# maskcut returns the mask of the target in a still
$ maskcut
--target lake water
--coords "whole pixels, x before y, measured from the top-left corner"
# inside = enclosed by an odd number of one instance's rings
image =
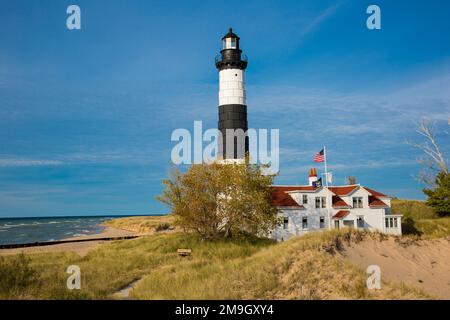
[[[109,217],[104,216],[100,217],[56,217],[34,218],[12,218],[0,219],[0,244],[9,244],[26,243],[59,240],[71,237],[96,234],[102,232],[104,228],[100,224],[114,217]]]

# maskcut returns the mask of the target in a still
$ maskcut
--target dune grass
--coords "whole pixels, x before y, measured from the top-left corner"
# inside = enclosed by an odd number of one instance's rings
[[[438,217],[434,212],[432,208],[428,207],[425,202],[426,201],[413,200],[393,199],[391,202],[391,209],[394,214],[402,214],[405,219],[409,218],[416,221],[422,219],[433,219]]]
[[[414,222],[414,227],[417,231],[417,234],[423,239],[433,239],[445,237],[450,237],[450,217],[444,217],[446,218],[428,219],[424,219],[418,220]]]
[[[170,261],[154,270],[140,281],[132,292],[132,297],[140,299],[378,299],[404,299],[429,298],[428,294],[401,284],[384,283],[382,289],[378,291],[368,290],[366,286],[367,275],[362,271],[345,260],[337,252],[344,242],[360,241],[367,234],[345,230],[313,233],[275,245],[266,245],[253,254],[235,254],[224,259],[216,254],[225,249],[223,248],[211,256],[210,249],[217,250],[217,246],[209,247],[194,247],[192,257]]]
[[[430,239],[450,236],[450,217],[440,217],[433,212],[432,208],[428,207],[424,201],[412,200],[406,200],[394,199],[392,202],[392,212],[395,214],[403,214],[402,228],[403,234],[407,236],[410,235],[417,236],[423,239]]]
[[[144,299],[323,299],[337,298],[341,299],[404,298],[427,298],[426,294],[405,286],[386,283],[381,291],[368,291],[365,284],[367,275],[341,258],[336,252],[342,241],[357,241],[364,235],[350,231],[314,233],[278,244],[268,239],[243,238],[223,239],[215,241],[203,241],[194,235],[179,232],[165,233],[157,233],[146,237],[103,244],[82,257],[72,253],[62,253],[30,254],[28,267],[38,276],[19,290],[1,290],[0,298],[75,299],[99,299],[114,298],[114,293],[136,279],[140,279],[131,293],[131,298]],[[66,283],[68,276],[65,271],[69,265],[78,265],[81,270],[81,290],[67,290]],[[175,251],[179,248],[192,248],[191,257],[179,257]],[[3,258],[6,263],[10,263],[18,257],[8,256]]]
[[[162,215],[160,216],[150,216],[128,217],[114,219],[106,221],[104,224],[115,228],[123,229],[135,232],[139,234],[152,234],[153,232],[157,232],[167,230],[174,228],[174,219],[173,215]]]

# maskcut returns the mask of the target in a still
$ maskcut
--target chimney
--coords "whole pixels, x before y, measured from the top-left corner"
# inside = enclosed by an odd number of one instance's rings
[[[310,168],[309,181],[309,186],[312,186],[314,181],[315,182],[318,181],[316,168],[312,168],[311,170]]]

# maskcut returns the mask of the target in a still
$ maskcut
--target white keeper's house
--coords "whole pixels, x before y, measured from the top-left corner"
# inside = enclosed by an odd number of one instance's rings
[[[308,185],[288,186],[273,186],[272,193],[272,199],[284,221],[271,234],[272,238],[281,241],[312,231],[338,229],[346,227],[376,231],[387,234],[402,235],[401,224],[401,215],[395,215],[391,213],[391,197],[382,193],[358,184],[339,186],[316,186],[317,178],[316,170],[311,168]]]

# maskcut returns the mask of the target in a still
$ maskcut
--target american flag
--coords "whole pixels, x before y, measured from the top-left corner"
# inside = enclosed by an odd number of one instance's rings
[[[315,154],[314,155],[314,162],[324,162],[324,149],[322,149],[322,150]]]

